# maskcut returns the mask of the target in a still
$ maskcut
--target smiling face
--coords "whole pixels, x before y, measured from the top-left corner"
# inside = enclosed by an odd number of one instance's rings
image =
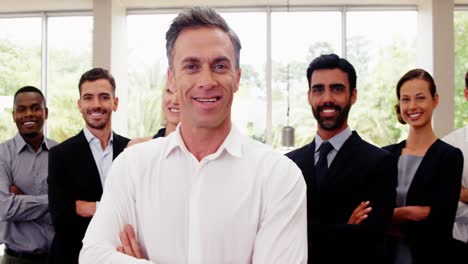
[[[163,93],[163,109],[166,121],[166,125],[171,124],[176,127],[179,122],[180,118],[180,112],[179,105],[175,91],[174,91],[168,87],[167,86]]]
[[[78,101],[78,105],[79,109],[82,114],[87,126],[91,130],[96,129],[98,130],[111,129],[111,120],[112,112],[117,110],[118,104],[118,98],[113,96],[113,88],[107,79],[99,79],[95,81],[86,81],[81,85],[80,94],[80,98]]]
[[[13,117],[15,123],[18,129],[19,134],[24,138],[29,138],[34,137],[39,135],[43,135],[43,129],[44,123],[48,116],[48,109],[44,106],[44,102],[42,97],[39,93],[33,92],[25,92],[21,93],[18,93],[16,97],[14,102]]]
[[[311,106],[313,114],[317,121],[318,125],[318,132],[321,137],[325,139],[337,134],[347,127],[347,122],[348,114],[352,104],[355,104],[357,90],[354,88],[351,95],[347,73],[338,68],[334,69],[322,69],[314,70],[311,77],[311,82],[310,89],[308,92],[308,101]],[[328,134],[330,136],[324,136],[324,134]]]
[[[235,51],[229,36],[223,31],[215,27],[196,27],[183,30],[178,36],[174,45],[172,69],[168,71],[168,79],[176,90],[180,107],[180,120],[184,127],[191,128],[207,128],[211,129],[230,128],[231,122],[231,109],[234,93],[238,90],[240,75],[240,69],[235,68]]]
[[[414,128],[429,126],[431,126],[432,114],[438,103],[438,94],[436,93],[432,96],[430,92],[429,83],[422,79],[413,79],[407,81],[401,86],[400,93],[400,108],[401,116],[405,122]]]

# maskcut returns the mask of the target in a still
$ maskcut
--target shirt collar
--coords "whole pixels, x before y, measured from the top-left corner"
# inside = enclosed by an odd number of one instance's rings
[[[14,140],[16,148],[16,153],[18,154],[22,151],[28,146],[29,146],[27,142],[24,139],[19,133],[16,133]],[[41,148],[44,150],[49,150],[49,147],[45,135],[41,144]]]
[[[231,129],[227,136],[223,142],[215,153],[213,153],[213,158],[218,157],[224,150],[231,155],[237,157],[242,157],[242,138],[240,133],[237,128],[233,125],[231,125]],[[180,133],[180,124],[177,126],[175,131],[168,136],[169,144],[168,142],[168,147],[164,155],[166,158],[177,148],[185,152],[189,153],[189,152],[184,142]]]
[[[242,157],[242,138],[241,134],[237,128],[232,123],[231,128],[231,129],[229,133],[220,147],[220,149],[224,149],[233,156],[238,157]]]
[[[88,142],[89,143],[90,143],[95,140],[97,140],[99,142],[101,141],[95,136],[92,133],[86,126],[83,129],[84,134]],[[111,133],[108,144],[110,146],[112,144],[113,140],[113,133],[111,130]]]
[[[348,127],[328,140],[335,150],[338,151],[352,134],[351,129],[350,131],[349,125]],[[315,152],[317,152],[324,141],[318,134],[315,137]]]

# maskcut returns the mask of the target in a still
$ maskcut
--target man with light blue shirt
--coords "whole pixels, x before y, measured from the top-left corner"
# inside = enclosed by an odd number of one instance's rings
[[[356,81],[357,77],[354,67],[346,60],[333,54],[319,56],[311,62],[307,70],[307,76],[309,83],[308,100],[317,123],[317,134],[311,143],[287,154],[301,169],[307,184],[308,241],[309,245],[309,263],[319,264],[358,263],[384,263],[384,231],[391,221],[394,206],[397,169],[396,160],[387,152],[362,140],[356,131],[351,131],[347,122],[349,112],[357,97]]]
[[[48,115],[45,98],[40,90],[30,85],[19,89],[14,95],[13,118],[18,130],[16,136],[0,145],[0,244],[5,243],[5,254],[2,260],[2,264],[16,263],[21,264],[46,264],[47,256],[53,237],[53,228],[49,212],[47,193],[47,182],[49,149],[58,143],[44,136],[43,126]]]
[[[97,205],[100,200],[107,174],[112,164],[113,159],[123,151],[129,140],[113,132],[111,124],[112,112],[118,109],[118,99],[115,95],[116,86],[114,78],[107,70],[100,68],[94,68],[84,73],[81,78],[79,84],[80,99],[78,101],[78,107],[84,118],[86,125],[80,133],[51,149],[49,164],[49,201],[52,218],[56,232],[50,254],[50,263],[65,264],[71,264],[78,263],[78,255],[82,245],[82,240],[89,223],[95,212]]]
[[[464,259],[468,259],[468,166],[465,164],[468,164],[468,125],[450,133],[443,138],[444,141],[458,148],[463,152],[464,158],[464,165],[462,183],[455,221],[453,229],[453,248],[458,257]],[[466,101],[468,101],[468,70],[465,75],[465,83],[464,96]]]

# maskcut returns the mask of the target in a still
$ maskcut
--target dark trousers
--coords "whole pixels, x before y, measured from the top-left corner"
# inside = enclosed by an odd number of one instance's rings
[[[461,263],[464,261],[468,261],[468,243],[463,242],[456,239],[452,239],[451,243],[453,251],[454,254],[456,259],[462,259],[463,261]]]
[[[21,255],[13,254],[9,254],[8,250],[5,250],[5,254],[2,258],[0,264],[46,264],[47,262],[47,255],[44,254],[35,256],[31,254],[31,255],[27,254]]]

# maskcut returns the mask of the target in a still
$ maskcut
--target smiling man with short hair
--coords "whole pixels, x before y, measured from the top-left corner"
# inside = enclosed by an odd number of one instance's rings
[[[53,228],[49,211],[47,193],[47,181],[49,149],[58,143],[44,136],[44,125],[48,115],[45,98],[40,90],[31,86],[26,86],[19,89],[14,95],[13,118],[18,130],[17,135],[12,139],[0,144],[0,242],[5,244],[5,254],[2,260],[2,264],[12,263],[27,264],[47,264],[47,256],[53,237]]]
[[[333,54],[325,54],[313,59],[306,71],[308,82],[307,98],[317,123],[317,131],[312,142],[287,154],[302,170],[307,184],[308,208],[309,262],[315,264],[367,263],[372,264],[384,262],[384,234],[391,221],[394,208],[397,166],[396,160],[388,152],[368,143],[360,137],[356,131],[352,131],[348,124],[348,113],[357,100],[356,72],[353,66],[345,59]]]
[[[48,176],[50,208],[56,233],[53,242],[49,264],[77,264],[84,234],[101,198],[103,187],[113,160],[124,150],[129,140],[112,131],[112,113],[118,109],[118,99],[115,95],[116,86],[114,78],[107,69],[99,68],[93,68],[82,75],[79,82],[78,87],[80,97],[77,103],[86,125],[79,133],[51,149],[49,165],[49,178]]]
[[[87,231],[80,257],[80,263],[226,263],[247,264],[252,263],[305,264],[307,260],[306,209],[306,187],[301,173],[295,164],[280,153],[243,135],[231,123],[231,108],[235,93],[238,89],[241,73],[239,65],[240,41],[221,16],[211,8],[196,7],[183,11],[175,18],[166,35],[169,65],[168,78],[171,87],[175,87],[180,109],[180,123],[175,131],[166,137],[135,145],[124,152],[113,165],[101,204]],[[122,241],[123,247],[116,250],[120,245],[119,232],[124,229],[125,224],[130,224],[135,228],[136,236],[126,226]],[[126,242],[127,233],[132,241],[132,249]]]

